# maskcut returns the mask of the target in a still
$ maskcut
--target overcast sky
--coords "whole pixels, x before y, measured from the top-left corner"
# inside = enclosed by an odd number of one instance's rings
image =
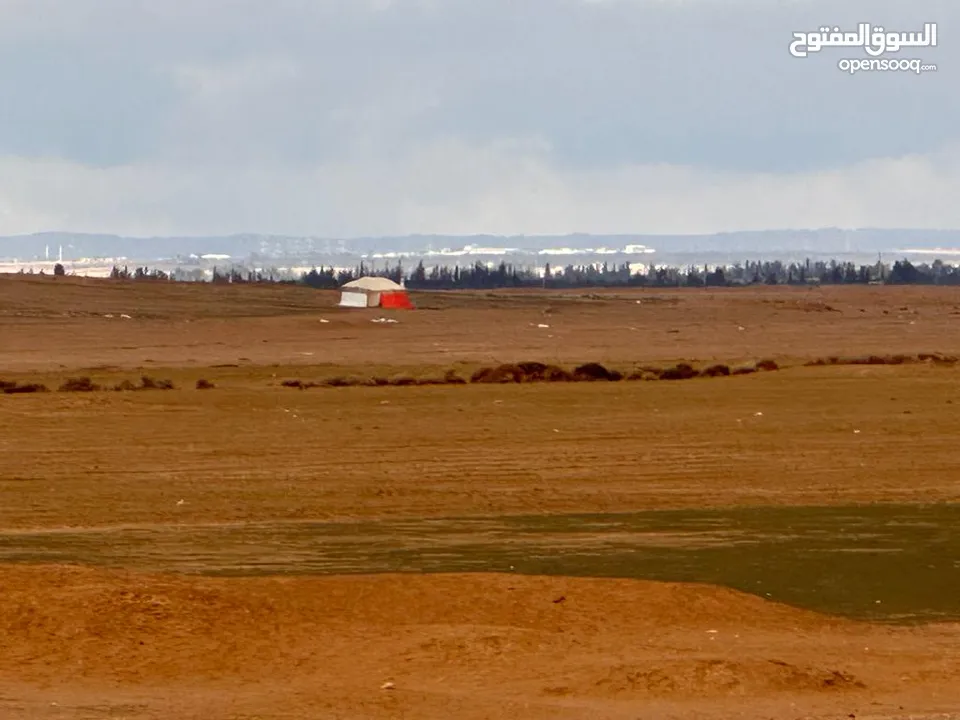
[[[146,235],[251,232],[332,236],[421,233],[691,233],[756,229],[840,226],[960,228],[960,41],[958,0],[171,0],[0,0],[0,235],[58,230]],[[826,48],[803,59],[789,55],[792,34],[829,24],[853,31],[860,21],[907,33],[938,23],[938,47],[906,49],[887,57],[918,58],[939,68],[929,73],[843,73],[838,60],[866,57],[862,48]]]

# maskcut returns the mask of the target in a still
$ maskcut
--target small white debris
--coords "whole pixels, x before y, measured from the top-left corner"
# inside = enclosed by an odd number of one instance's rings
[[[744,331],[745,329],[745,327],[738,325],[738,330],[740,331]]]
[[[322,318],[318,321],[321,323],[329,323],[330,321],[328,319]]]
[[[301,352],[298,354],[306,356],[311,356],[315,354],[312,352]]]
[[[393,682],[385,682],[385,683],[381,685],[380,689],[383,690],[391,690],[395,688],[395,686]]]
[[[554,433],[558,433],[560,432],[559,429],[555,428],[553,430]]]
[[[761,412],[755,412],[754,415],[755,417],[759,417],[763,416],[763,413]]]
[[[714,634],[718,633],[718,631],[714,629],[713,629],[705,631],[709,634]]]
[[[184,499],[180,499],[176,504],[178,505],[176,506],[181,506],[185,504],[185,500]]]
[[[112,314],[105,314],[104,317],[107,318],[112,318],[115,316]]]
[[[131,319],[131,316],[127,314],[122,314],[121,313],[120,318],[125,319]]]
[[[860,432],[860,430],[858,429],[856,429],[852,432],[855,434],[859,434]]]
[[[540,323],[540,324],[537,325],[537,327],[543,329],[547,329],[550,327],[549,325]]]
[[[390,401],[386,400],[382,400],[381,402],[380,400],[380,405],[386,405],[390,404]]]
[[[642,304],[642,300],[637,300],[635,301],[637,305],[641,305]]]
[[[394,319],[390,318],[386,318],[380,317],[382,318],[376,318],[371,320],[371,322],[378,323],[397,323],[398,321]]]

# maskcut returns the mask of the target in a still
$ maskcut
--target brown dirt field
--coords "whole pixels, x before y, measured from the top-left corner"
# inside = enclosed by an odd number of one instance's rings
[[[716,587],[628,581],[477,575],[215,580],[74,569],[13,567],[0,570],[0,629],[6,642],[0,658],[0,708],[19,718],[232,718],[552,718],[907,717],[901,710],[907,704],[913,718],[954,709],[960,704],[960,627],[884,628],[830,619]]]
[[[146,375],[175,381],[175,391],[0,394],[0,533],[72,527],[176,526],[185,538],[195,526],[225,523],[636,510],[670,507],[960,501],[954,448],[960,430],[959,365],[801,367],[803,362],[824,356],[935,352],[960,354],[960,289],[878,287],[696,291],[416,293],[417,312],[344,311],[335,308],[336,294],[279,286],[211,286],[0,277],[0,380],[58,384],[80,374],[109,385]],[[898,629],[827,619],[718,588],[607,580],[481,576],[212,579],[42,567],[0,566],[0,716],[22,718],[538,718],[728,718],[944,717],[960,708],[957,627]],[[454,366],[465,376],[480,365],[533,360],[566,366],[594,360],[625,372],[646,363],[735,363],[773,357],[787,369],[745,376],[650,382],[289,389],[279,381],[349,375],[437,375]],[[217,387],[195,391],[199,377]],[[370,323],[382,314],[398,324]]]
[[[0,276],[0,369],[15,371],[73,369],[100,365],[198,367],[228,363],[253,364],[439,366],[536,360],[559,363],[697,360],[704,362],[867,354],[935,351],[960,354],[960,290],[955,288],[889,287],[755,288],[713,290],[527,291],[413,293],[419,312],[336,309],[337,293],[284,286],[220,286],[168,283],[124,283],[99,280]],[[397,318],[397,325],[370,323],[379,316]]]

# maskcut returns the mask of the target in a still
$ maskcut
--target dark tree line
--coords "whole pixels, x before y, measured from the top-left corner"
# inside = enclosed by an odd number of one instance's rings
[[[904,259],[890,264],[857,265],[847,262],[809,261],[801,263],[786,263],[775,261],[737,263],[727,268],[710,268],[705,266],[671,267],[652,266],[644,273],[632,273],[629,264],[569,265],[558,271],[547,265],[543,271],[501,263],[493,268],[479,262],[471,266],[434,266],[428,270],[421,261],[412,271],[405,271],[401,264],[389,269],[371,269],[361,262],[355,269],[313,268],[296,279],[284,278],[275,273],[235,268],[225,269],[214,268],[211,282],[218,284],[267,283],[303,284],[316,289],[333,289],[362,276],[387,277],[414,290],[487,289],[536,287],[555,288],[624,287],[724,287],[748,285],[875,284],[960,285],[960,269],[936,260],[929,264],[914,264]],[[177,274],[139,266],[131,272],[127,267],[114,267],[111,275],[113,279],[178,281]]]

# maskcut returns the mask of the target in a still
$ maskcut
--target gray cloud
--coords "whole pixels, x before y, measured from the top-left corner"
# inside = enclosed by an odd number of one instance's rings
[[[955,72],[960,65],[960,46],[949,39],[960,18],[955,1],[695,0],[392,0],[203,0],[72,0],[0,1],[0,233],[55,229],[149,233],[254,231],[323,234],[426,232],[706,231],[754,227],[873,225],[960,226],[952,198],[959,189],[955,148],[960,138]],[[835,68],[839,58],[860,53],[831,49],[801,60],[786,52],[793,30],[812,30],[826,22],[849,27],[865,21],[904,31],[937,21],[941,45],[915,54],[940,67],[936,74],[844,74]]]

